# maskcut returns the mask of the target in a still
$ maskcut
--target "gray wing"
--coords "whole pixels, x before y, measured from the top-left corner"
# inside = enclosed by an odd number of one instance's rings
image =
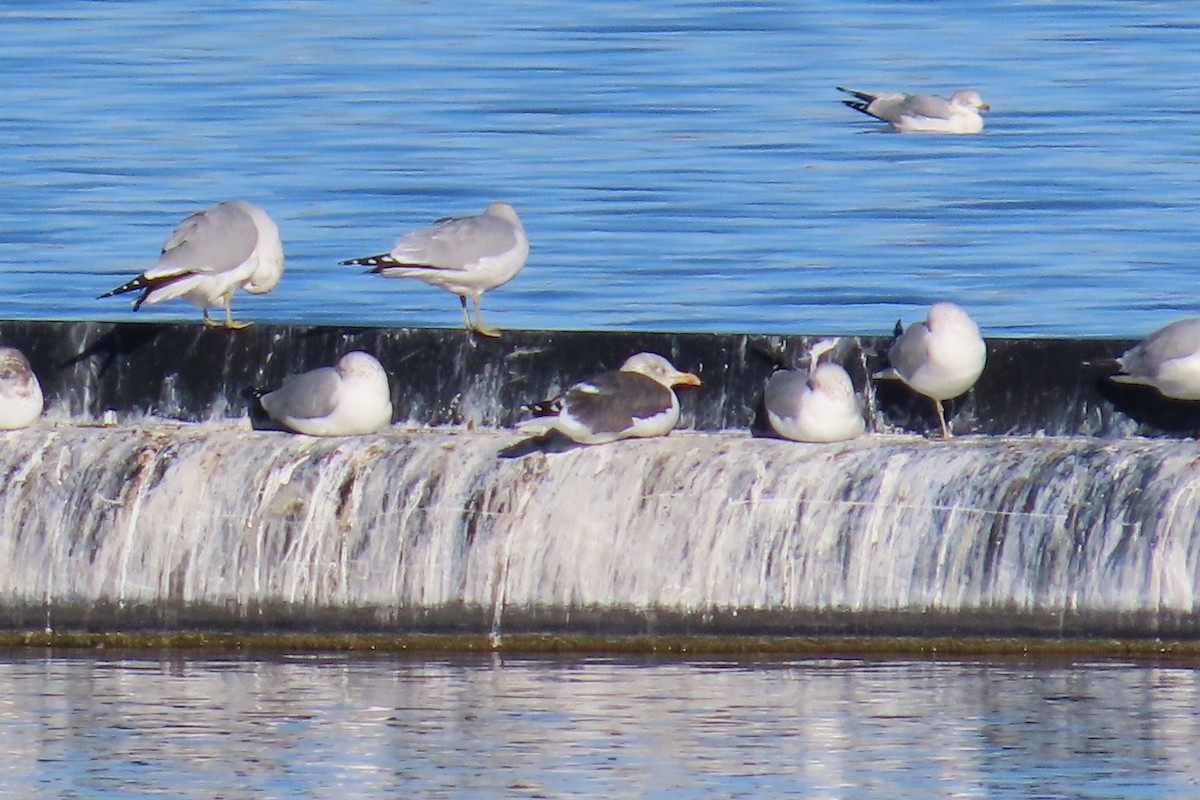
[[[562,397],[564,412],[595,433],[621,432],[629,428],[635,419],[648,419],[666,411],[672,407],[671,390],[641,374],[613,371],[573,386]]]
[[[1153,377],[1165,362],[1193,355],[1200,351],[1200,317],[1174,322],[1155,332],[1144,341],[1128,351],[1119,360],[1120,365],[1129,375],[1137,377]]]
[[[894,342],[888,352],[888,359],[892,368],[906,380],[910,378],[921,366],[929,354],[927,340],[929,333],[926,323],[920,322],[912,325]]]
[[[159,262],[144,273],[147,278],[161,277],[185,271],[197,273],[216,273],[235,268],[249,258],[256,245],[258,232],[252,218],[235,204],[226,202],[190,215],[177,225],[166,241]]]
[[[917,95],[908,95],[903,102],[896,108],[897,116],[917,116],[942,119],[949,119],[954,115],[953,110],[949,102],[942,98],[934,95],[919,94]]]
[[[785,369],[777,371],[771,375],[767,382],[764,393],[764,404],[767,410],[779,416],[791,418],[795,415],[797,400],[807,388],[808,373],[802,370],[794,370]]]
[[[323,367],[287,378],[280,388],[261,397],[260,402],[269,415],[276,420],[285,417],[308,419],[326,416],[335,409],[341,378],[336,369],[331,367]]]
[[[491,215],[485,215],[444,219],[431,228],[406,235],[397,242],[391,254],[398,264],[448,269],[463,269],[486,257],[499,256],[511,250],[517,243],[516,231],[509,222]]]

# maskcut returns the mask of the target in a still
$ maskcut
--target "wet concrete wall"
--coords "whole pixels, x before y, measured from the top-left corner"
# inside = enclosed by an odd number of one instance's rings
[[[926,440],[919,435],[936,425],[930,404],[896,385],[869,383],[889,340],[845,336],[834,353],[867,396],[874,434],[843,445],[806,445],[752,437],[764,380],[778,359],[805,363],[811,338],[620,333],[508,332],[501,341],[477,340],[458,330],[382,330],[258,326],[239,332],[206,330],[197,325],[0,322],[0,342],[24,349],[47,390],[48,416],[30,429],[0,435],[0,627],[27,629],[277,630],[454,633],[557,631],[574,634],[1108,636],[1200,638],[1200,448],[1193,440],[1200,408],[1106,381],[1101,360],[1124,351],[1130,340],[989,340],[989,364],[977,388],[955,407],[956,440]],[[636,350],[656,350],[703,377],[703,389],[681,391],[685,424],[698,430],[662,439],[510,458],[519,405],[619,363]],[[415,423],[374,436],[324,440],[251,430],[249,389],[275,386],[289,373],[327,364],[354,347],[375,353],[390,373],[397,420]]]
[[[181,324],[0,322],[0,342],[25,350],[43,383],[51,408],[69,418],[96,419],[111,409],[120,417],[149,414],[192,421],[245,416],[252,405],[248,389],[276,387],[288,374],[332,363],[346,350],[358,348],[376,354],[390,374],[397,420],[429,425],[462,424],[507,428],[516,420],[522,403],[542,399],[577,380],[617,366],[634,351],[653,350],[702,376],[704,388],[680,391],[684,425],[701,430],[742,429],[755,425],[764,381],[779,357],[804,365],[812,337],[606,332],[509,331],[499,340],[480,340],[460,330],[255,326],[237,333]],[[1133,343],[1129,340],[989,339],[987,367],[975,390],[952,405],[956,433],[1190,437],[1200,430],[1200,404],[1165,400],[1149,389],[1114,384],[1104,379],[1110,368],[1085,364],[1113,358]],[[832,357],[848,368],[859,390],[867,392],[874,429],[925,431],[936,425],[931,404],[896,383],[867,381],[867,374],[881,367],[888,337],[842,337]]]

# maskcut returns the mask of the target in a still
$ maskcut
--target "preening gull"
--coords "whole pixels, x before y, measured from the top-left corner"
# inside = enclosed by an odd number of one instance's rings
[[[373,433],[391,424],[392,408],[387,374],[376,358],[362,351],[352,351],[342,356],[335,367],[324,367],[288,377],[279,389],[262,395],[259,400],[263,408],[271,418],[293,431],[314,436],[337,436]]]
[[[21,351],[12,347],[0,347],[0,430],[13,430],[28,426],[42,414],[44,403],[41,386],[28,361]]]
[[[1183,400],[1200,400],[1200,318],[1189,318],[1174,322],[1158,330],[1116,359],[1122,373],[1110,376],[1116,382],[1147,385],[1156,388],[1164,397]]]
[[[767,381],[764,396],[764,405],[771,428],[782,437],[801,442],[830,442],[851,439],[863,433],[865,425],[861,403],[855,392],[849,375],[841,366],[833,363],[820,363],[811,372],[795,369],[780,369],[773,373]]]
[[[698,386],[702,383],[695,374],[679,370],[661,355],[644,352],[629,357],[617,371],[611,371],[575,384],[556,398],[533,404],[527,408],[536,416],[519,424],[521,431],[537,436],[556,431],[579,444],[600,444],[627,438],[663,436],[675,428],[681,411],[673,386]]]
[[[231,200],[192,214],[177,225],[167,239],[157,263],[132,280],[99,296],[103,298],[132,291],[142,292],[133,305],[135,312],[145,303],[155,304],[180,297],[202,309],[205,326],[242,329],[252,323],[233,321],[231,309],[231,299],[239,287],[253,294],[266,294],[278,284],[284,270],[284,254],[277,226],[261,208],[245,201]],[[209,308],[224,306],[225,323],[210,320]]]
[[[498,202],[490,204],[481,215],[441,219],[429,228],[410,233],[399,239],[389,253],[341,261],[339,264],[369,266],[369,272],[387,277],[416,278],[460,296],[466,329],[483,336],[499,337],[499,329],[484,326],[480,310],[481,294],[511,280],[523,267],[528,256],[529,247],[523,226],[514,208],[507,203]],[[467,297],[472,297],[475,308],[475,323],[471,320],[467,307]]]
[[[958,134],[972,134],[981,132],[985,124],[979,112],[990,110],[990,106],[983,102],[977,90],[963,89],[955,92],[949,100],[934,95],[894,93],[871,94],[838,86],[838,90],[854,96],[856,100],[843,100],[844,104],[867,115],[888,123],[897,131],[908,132],[934,132]]]
[[[933,399],[943,436],[949,438],[952,434],[946,422],[942,401],[960,396],[973,386],[983,371],[986,359],[986,347],[976,324],[962,308],[950,302],[939,302],[930,307],[925,321],[913,324],[905,331],[898,326],[898,336],[888,351],[889,368],[874,377],[899,379],[919,393]]]

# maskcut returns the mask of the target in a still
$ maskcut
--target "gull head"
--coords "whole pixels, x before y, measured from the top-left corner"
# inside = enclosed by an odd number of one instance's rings
[[[339,374],[345,378],[354,378],[382,380],[386,386],[387,376],[381,364],[373,355],[360,351],[351,351],[342,356],[339,360],[336,367]]]
[[[831,397],[842,399],[853,399],[855,392],[851,379],[845,369],[834,363],[824,363],[817,366],[809,375],[807,385],[812,391],[819,391]]]
[[[692,373],[678,370],[672,363],[662,356],[654,353],[642,352],[629,357],[621,366],[620,371],[641,374],[668,388],[681,385],[686,386],[700,386],[701,382],[699,377]]]
[[[979,92],[973,89],[962,89],[957,91],[951,96],[950,101],[952,105],[971,109],[977,112],[990,110],[990,106],[983,101]]]

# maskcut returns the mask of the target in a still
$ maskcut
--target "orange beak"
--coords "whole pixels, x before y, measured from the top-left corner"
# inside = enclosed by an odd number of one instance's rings
[[[695,374],[688,372],[680,372],[675,375],[672,384],[674,386],[695,386],[697,387],[702,385],[700,378]]]

